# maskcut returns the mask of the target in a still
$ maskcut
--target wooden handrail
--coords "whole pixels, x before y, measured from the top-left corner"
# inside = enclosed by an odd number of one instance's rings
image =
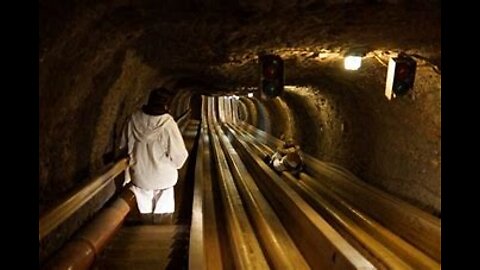
[[[190,108],[188,109],[179,116],[180,117],[175,118],[175,120],[177,123],[178,124],[179,124],[190,115],[191,110]]]
[[[128,158],[123,158],[113,165],[103,174],[94,178],[84,187],[81,190],[65,200],[44,215],[39,220],[39,242],[67,219],[76,211],[82,207],[86,203],[113,180],[116,176],[123,172],[128,166]]]
[[[79,209],[113,180],[117,176],[125,170],[128,166],[128,158],[123,158],[107,169],[107,171],[101,175],[94,178],[84,187],[77,192],[60,203],[40,218],[39,223],[39,241],[49,234]],[[190,115],[191,109],[188,109],[180,116],[175,119],[176,123],[181,123]]]

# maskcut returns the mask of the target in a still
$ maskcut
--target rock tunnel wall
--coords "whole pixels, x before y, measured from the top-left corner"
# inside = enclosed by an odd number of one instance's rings
[[[278,136],[280,132],[287,131],[300,141],[305,151],[326,161],[339,163],[369,182],[436,214],[440,214],[440,77],[427,64],[419,67],[414,94],[408,98],[387,102],[383,96],[386,70],[371,57],[357,74],[339,71],[339,62],[325,60],[313,50],[339,53],[342,44],[369,43],[385,49],[391,47],[426,53],[439,65],[439,30],[432,30],[430,22],[439,27],[438,16],[421,11],[410,20],[402,21],[401,17],[416,12],[416,6],[405,11],[386,13],[378,12],[355,15],[358,9],[314,12],[317,6],[343,2],[401,2],[412,3],[416,1],[161,1],[138,1],[136,8],[130,1],[73,1],[68,5],[61,1],[40,1],[39,92],[40,115],[39,184],[40,210],[97,172],[111,158],[125,118],[145,101],[149,89],[161,85],[170,85],[178,91],[176,76],[193,74],[195,78],[227,85],[231,83],[249,86],[256,85],[258,78],[254,56],[262,46],[275,49],[287,47],[299,53],[289,56],[289,84],[299,86],[286,92],[285,99],[264,102],[256,100],[244,102],[246,110],[250,112],[247,121]],[[188,13],[184,18],[166,10],[206,10],[241,6],[244,10],[265,11],[279,3],[292,6],[292,12],[271,16],[262,24],[262,19],[246,16],[234,17]],[[192,93],[212,93],[222,88],[203,85],[189,89]],[[396,23],[393,29],[379,27],[390,19]],[[361,31],[366,34],[359,37],[350,35]],[[284,129],[276,123],[289,123]],[[343,22],[342,15],[353,19]],[[378,21],[369,18],[378,13]],[[365,17],[368,22],[357,25]],[[402,26],[410,30],[401,33]],[[178,105],[184,107],[188,99]],[[398,34],[391,38],[392,31]]]
[[[109,157],[117,144],[124,121],[128,115],[145,102],[146,95],[145,90],[149,89],[158,83],[158,72],[146,66],[131,52],[124,51],[115,58],[102,61],[111,62],[97,73],[92,75],[89,69],[72,76],[77,83],[73,83],[71,90],[60,93],[57,101],[49,99],[41,99],[40,132],[40,164],[41,172],[39,186],[40,200],[46,202],[55,195],[60,194],[102,169],[106,162],[112,161]],[[54,95],[53,91],[59,88],[50,88],[41,94]]]

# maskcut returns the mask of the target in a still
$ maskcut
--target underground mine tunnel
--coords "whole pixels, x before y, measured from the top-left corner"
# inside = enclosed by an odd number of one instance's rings
[[[72,1],[40,0],[39,5],[39,239],[39,267],[47,269],[265,269],[440,269],[441,195],[441,16],[440,1],[400,0],[206,0]],[[175,189],[176,210],[171,221],[160,224],[139,224],[131,221],[135,207],[135,199],[122,184],[129,161],[120,158],[119,147],[122,130],[129,116],[146,103],[150,89],[163,86],[173,93],[170,113],[182,131],[189,154]],[[282,135],[293,138],[300,147],[307,168],[298,176],[274,172],[260,158],[280,145]],[[276,55],[283,61],[283,86],[279,95],[266,96],[262,84],[261,55]],[[387,96],[393,61],[404,58],[414,62],[412,87],[397,95]],[[345,60],[351,53],[360,57],[361,65],[356,71],[345,68]]]

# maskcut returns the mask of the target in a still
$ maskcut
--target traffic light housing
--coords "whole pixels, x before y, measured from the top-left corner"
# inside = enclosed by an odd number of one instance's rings
[[[388,66],[387,79],[385,93],[385,95],[389,100],[398,96],[405,95],[409,90],[413,88],[415,78],[416,70],[416,61],[410,57],[406,55],[400,54],[399,56],[394,58],[390,58]]]
[[[260,59],[261,73],[261,87],[262,91],[266,96],[271,97],[275,97],[280,95],[283,93],[284,85],[284,63],[280,56],[276,55],[261,55],[259,59]]]

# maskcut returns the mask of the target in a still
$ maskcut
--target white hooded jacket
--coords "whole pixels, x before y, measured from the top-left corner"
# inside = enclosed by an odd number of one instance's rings
[[[139,188],[151,190],[164,189],[172,187],[177,183],[178,177],[178,171],[184,164],[188,156],[188,152],[186,148],[180,131],[175,121],[171,115],[167,113],[156,116],[149,115],[140,110],[132,115],[128,122],[121,141],[121,147],[128,145],[128,152],[130,159],[130,164],[129,171],[132,183]]]

